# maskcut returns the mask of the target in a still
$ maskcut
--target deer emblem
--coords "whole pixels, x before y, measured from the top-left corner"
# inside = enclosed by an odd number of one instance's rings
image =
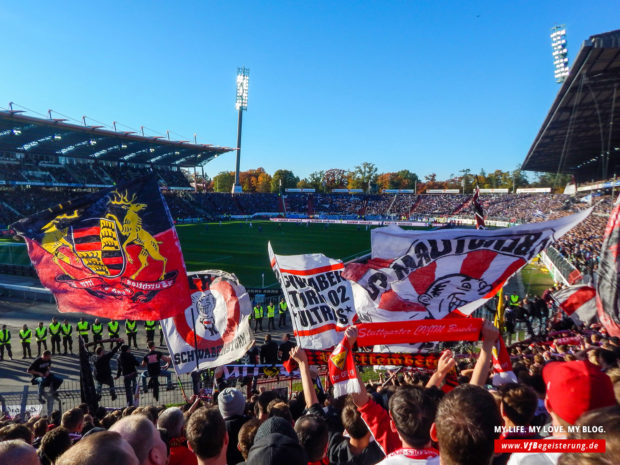
[[[148,206],[146,204],[136,202],[137,195],[134,193],[131,199],[128,199],[128,195],[126,190],[124,195],[114,191],[114,198],[109,200],[109,204],[118,206],[126,211],[122,223],[119,220],[116,215],[109,213],[105,216],[116,222],[117,228],[126,239],[121,246],[129,263],[133,263],[133,260],[127,252],[127,245],[134,244],[141,247],[138,257],[141,266],[138,269],[130,278],[135,279],[139,274],[148,264],[148,256],[154,260],[163,262],[163,268],[159,280],[163,280],[166,272],[166,267],[167,259],[160,253],[159,246],[160,242],[155,239],[151,234],[142,227],[142,219],[138,213]]]
[[[68,265],[71,265],[70,257],[59,250],[64,246],[72,250],[73,248],[66,238],[68,230],[68,226],[58,227],[62,224],[62,220],[74,219],[78,217],[78,211],[74,210],[73,214],[62,214],[57,216],[41,228],[44,233],[41,242],[41,247],[53,256],[52,261],[62,268],[60,263],[61,261]]]

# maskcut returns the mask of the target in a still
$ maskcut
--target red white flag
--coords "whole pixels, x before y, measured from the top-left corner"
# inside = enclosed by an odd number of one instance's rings
[[[113,319],[158,320],[172,316],[184,310],[190,303],[186,272],[177,234],[168,210],[155,178],[147,177],[116,187],[71,200],[18,221],[11,226],[26,240],[29,256],[43,285],[53,292],[60,312],[80,312]]]
[[[344,395],[361,392],[361,387],[359,383],[352,350],[345,336],[340,343],[335,348],[328,360],[328,372],[333,388],[334,397],[340,397]]]
[[[597,317],[596,294],[596,289],[590,286],[584,285],[577,285],[564,288],[552,293],[551,296],[558,304],[561,309],[578,323],[583,323],[588,325],[596,321]]]
[[[476,229],[484,229],[485,227],[484,212],[479,198],[480,194],[479,186],[476,184],[475,191],[472,198],[472,203],[476,224]]]
[[[271,266],[282,288],[290,313],[295,337],[300,347],[311,349],[326,349],[334,347],[341,339],[341,333],[352,323],[355,312],[351,284],[341,276],[344,266],[341,261],[329,258],[322,254],[312,254],[284,256],[274,254],[270,242],[268,248]]]
[[[600,321],[611,336],[620,337],[620,260],[619,256],[620,250],[620,195],[615,203],[614,208],[609,218],[605,233],[601,250],[598,272],[597,291],[597,302],[598,316]]]

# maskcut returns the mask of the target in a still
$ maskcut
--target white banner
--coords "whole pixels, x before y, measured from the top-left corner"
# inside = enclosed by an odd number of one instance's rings
[[[295,336],[299,346],[308,349],[328,349],[342,341],[343,332],[352,322],[355,312],[351,284],[340,276],[344,267],[342,261],[329,258],[322,254],[290,255],[275,255],[269,242],[268,247],[270,262],[276,276],[281,285],[290,313]]]
[[[197,369],[211,368],[230,363],[244,356],[251,346],[254,338],[249,326],[249,318],[252,308],[249,295],[234,275],[216,270],[209,270],[188,274],[197,289],[191,290],[192,305],[179,315],[162,321],[162,327],[176,374],[188,373]]]
[[[509,190],[508,188],[480,188],[479,190],[481,194],[484,193],[502,193],[506,194],[510,191]]]
[[[427,189],[424,193],[431,194],[441,194],[445,193],[450,194],[459,194],[461,190],[457,189]]]
[[[32,418],[41,415],[43,404],[35,404],[31,405],[29,404],[25,406],[24,415],[20,418],[25,419]],[[22,410],[22,405],[6,405],[6,411],[11,418],[15,418],[16,416],[21,414]]]
[[[522,193],[550,193],[552,188],[548,187],[546,188],[517,188],[516,192],[517,194]]]
[[[435,231],[407,231],[395,226],[375,229],[371,232],[372,259],[365,264],[355,263],[347,265],[344,277],[353,281],[356,311],[361,321],[394,321],[432,319],[440,319],[448,316],[469,315],[497,293],[507,279],[543,250],[587,217],[592,212],[591,208],[574,215],[547,222],[521,225],[516,227],[496,230],[467,230],[451,229]]]

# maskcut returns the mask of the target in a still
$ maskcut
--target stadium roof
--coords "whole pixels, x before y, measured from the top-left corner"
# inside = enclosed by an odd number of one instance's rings
[[[620,30],[592,36],[584,42],[568,76],[557,95],[532,145],[522,166],[525,170],[574,174],[578,182],[611,178],[615,174],[620,172]]]
[[[171,141],[162,137],[153,137],[138,135],[130,131],[112,131],[99,126],[91,126],[66,123],[64,119],[51,119],[37,118],[24,115],[22,111],[0,111],[0,150],[18,152],[107,161],[113,161],[187,167],[199,166],[224,153],[234,150],[233,148],[216,146],[205,144],[191,144],[186,141]]]

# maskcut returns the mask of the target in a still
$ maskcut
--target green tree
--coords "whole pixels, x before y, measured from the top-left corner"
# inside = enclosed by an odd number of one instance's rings
[[[232,187],[234,183],[234,172],[223,171],[216,175],[213,179],[213,188],[215,192],[226,192],[230,193],[232,191]]]
[[[288,170],[280,169],[275,172],[271,179],[271,192],[275,193],[279,192],[280,186],[280,181],[283,190],[287,188],[293,188],[297,186],[299,179],[292,171]]]
[[[350,188],[360,188],[369,191],[374,183],[376,185],[377,177],[377,166],[369,162],[364,162],[360,165],[356,166],[350,174],[348,184]]]

